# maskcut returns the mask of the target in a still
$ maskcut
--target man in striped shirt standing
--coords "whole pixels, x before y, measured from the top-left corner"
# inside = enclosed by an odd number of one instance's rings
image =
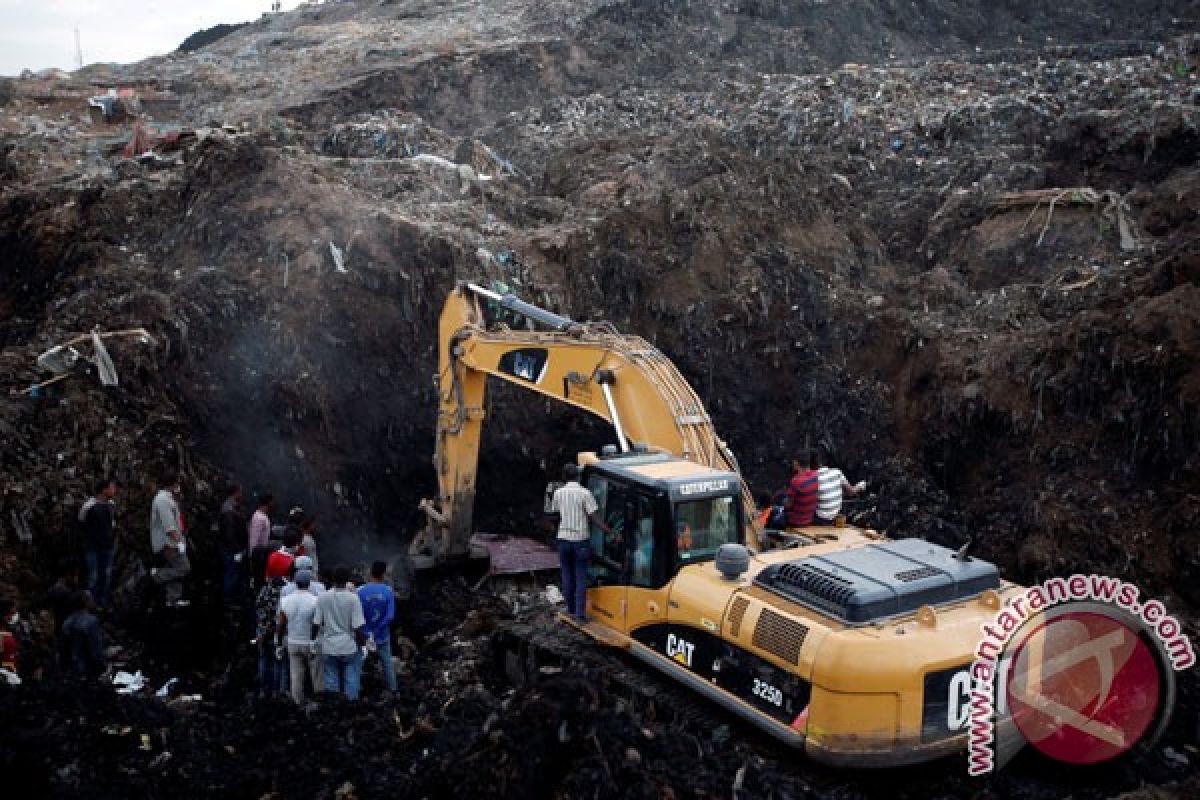
[[[819,452],[814,451],[810,462],[812,467],[816,470],[818,487],[817,492],[817,505],[813,522],[816,525],[832,526],[841,510],[844,492],[852,496],[859,494],[866,489],[866,481],[861,481],[855,485],[850,484],[840,469],[822,466]]]
[[[564,485],[557,489],[552,496],[550,511],[559,515],[557,539],[562,577],[562,589],[568,611],[578,622],[586,622],[586,593],[588,578],[588,565],[591,554],[588,523],[589,519],[607,533],[612,533],[598,514],[598,505],[591,492],[579,483],[580,470],[575,464],[567,464],[563,470]]]

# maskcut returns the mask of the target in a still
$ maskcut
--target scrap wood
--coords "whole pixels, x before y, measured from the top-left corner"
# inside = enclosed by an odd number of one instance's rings
[[[1047,214],[1036,244],[1041,245],[1048,230],[1056,205],[1066,205],[1099,207],[1106,217],[1114,216],[1120,237],[1121,247],[1125,252],[1140,249],[1140,243],[1128,214],[1128,210],[1124,198],[1113,190],[1101,191],[1088,187],[1070,188],[1056,188],[1003,193],[989,204],[992,211],[1002,211],[1033,206],[1022,227],[1022,231],[1027,227],[1043,204],[1048,203]]]
[[[145,328],[133,328],[107,332],[95,332],[102,339],[130,336],[136,336],[140,337],[144,343],[154,345],[154,338]],[[85,333],[77,336],[57,346],[60,347],[67,347],[86,342],[92,341],[93,333]]]
[[[995,210],[1007,210],[1031,205],[1038,206],[1045,202],[1058,203],[1065,202],[1072,205],[1097,205],[1103,197],[1103,193],[1088,187],[1077,187],[1075,188],[1055,188],[1004,193],[990,203],[990,207]]]

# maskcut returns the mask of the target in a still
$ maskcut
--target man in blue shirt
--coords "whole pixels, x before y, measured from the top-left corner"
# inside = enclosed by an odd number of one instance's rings
[[[359,588],[358,593],[366,622],[365,631],[368,637],[368,651],[372,650],[372,642],[379,657],[386,685],[390,691],[395,692],[397,688],[395,671],[391,651],[391,627],[395,614],[395,597],[392,589],[385,581],[387,566],[384,561],[377,561],[372,564],[370,581]]]

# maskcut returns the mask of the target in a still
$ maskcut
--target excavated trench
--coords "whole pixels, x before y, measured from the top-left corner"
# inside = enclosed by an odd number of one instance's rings
[[[245,621],[221,614],[212,526],[221,486],[233,479],[320,514],[323,554],[359,565],[397,552],[420,521],[415,504],[433,492],[435,330],[441,300],[458,279],[502,281],[527,299],[583,321],[607,320],[663,349],[702,397],[756,492],[779,487],[791,457],[823,445],[850,476],[872,483],[854,521],[975,551],[1025,583],[1078,570],[1126,576],[1194,623],[1200,562],[1194,536],[1200,521],[1200,293],[1198,140],[1182,88],[1161,76],[1196,62],[1195,44],[1153,44],[1195,21],[1195,3],[798,3],[618,2],[597,10],[579,30],[482,48],[451,43],[405,65],[363,71],[281,110],[284,123],[199,142],[175,172],[126,172],[90,186],[4,186],[0,223],[0,370],[14,386],[32,382],[35,355],[71,332],[144,324],[157,338],[153,348],[116,347],[121,386],[100,388],[89,374],[32,396],[3,397],[0,587],[33,599],[74,546],[71,516],[91,475],[114,474],[123,482],[120,576],[131,583],[110,621],[125,661],[206,699],[173,704],[48,683],[0,693],[0,773],[32,795],[157,796],[187,785],[196,796],[278,796],[734,797],[1194,797],[1200,706],[1195,672],[1182,675],[1179,707],[1162,745],[1191,759],[1187,767],[1163,755],[1079,773],[1026,756],[983,784],[967,780],[960,758],[877,775],[822,769],[691,696],[550,626],[551,610],[534,587],[474,587],[476,577],[440,576],[401,611],[398,631],[411,645],[399,696],[384,700],[372,675],[364,704],[328,700],[309,713],[253,697]],[[536,531],[544,484],[562,462],[611,440],[605,425],[508,387],[493,387],[481,457],[476,520],[480,530],[526,534]],[[139,518],[162,467],[182,468],[197,571],[191,612],[151,615],[136,578],[147,553]],[[513,161],[517,173],[471,187],[405,159],[406,146],[456,159],[473,138]],[[963,51],[998,63],[974,67],[918,63],[910,72],[801,74],[840,65]],[[919,90],[936,110],[910,126],[867,114],[873,101],[899,109]],[[546,640],[517,682],[505,658],[517,628]],[[1095,190],[1037,202],[1009,195],[1061,187]],[[1038,62],[1035,43],[1051,34],[1068,49]],[[1144,240],[1137,250],[1121,249],[1121,214]],[[12,544],[21,514],[36,533],[34,544]],[[45,629],[30,659],[47,661]]]

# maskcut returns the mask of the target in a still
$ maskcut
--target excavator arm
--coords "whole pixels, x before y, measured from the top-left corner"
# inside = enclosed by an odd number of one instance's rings
[[[472,284],[460,283],[448,296],[439,321],[438,417],[434,463],[438,479],[439,497],[421,503],[429,521],[414,539],[408,553],[414,567],[421,568],[472,555],[470,542],[479,450],[485,411],[487,377],[492,376],[598,416],[613,425],[620,448],[625,452],[635,443],[668,452],[706,466],[738,472],[736,458],[716,433],[702,402],[670,360],[642,338],[615,332],[609,325],[583,325],[540,308]],[[550,330],[518,329],[488,322],[485,310],[531,326],[536,323]],[[754,501],[743,483],[742,491],[748,525],[753,525]],[[756,531],[747,531],[747,543],[757,544]]]

